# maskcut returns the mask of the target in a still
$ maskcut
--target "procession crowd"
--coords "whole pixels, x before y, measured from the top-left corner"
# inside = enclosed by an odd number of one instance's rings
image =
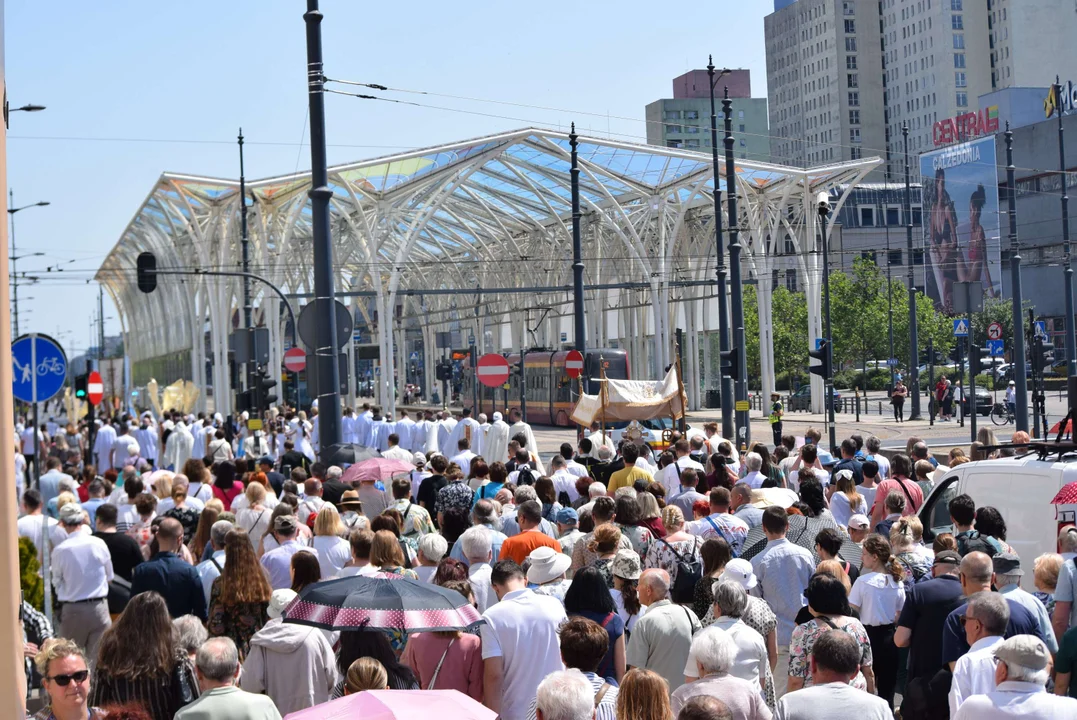
[[[344,438],[362,450],[351,468],[317,459],[317,413],[270,412],[264,434],[214,416],[116,417],[85,427],[19,428],[20,467],[39,462],[45,471],[21,493],[19,535],[33,546],[24,559],[50,583],[55,624],[26,599],[21,606],[28,682],[46,693],[41,720],[257,720],[279,718],[368,690],[458,690],[508,720],[786,720],[1077,717],[1077,683],[1069,682],[1077,657],[1077,527],[1063,528],[1057,553],[1021,559],[1007,543],[1002,513],[949,490],[940,505],[954,530],[926,541],[918,512],[944,471],[924,442],[910,437],[907,452],[884,457],[878,438],[846,437],[837,458],[822,448],[815,430],[740,454],[712,422],[671,437],[666,450],[624,439],[618,447],[599,427],[551,457],[539,458],[532,429],[518,417],[402,413],[396,421],[367,406],[344,415]],[[474,625],[410,633],[375,624],[333,629],[286,621],[294,607],[326,580],[357,576],[437,585],[482,616]],[[988,457],[985,439],[950,453],[949,466]],[[399,466],[386,474],[355,473],[369,458]],[[1025,571],[1035,573],[1035,595],[1019,587]]]

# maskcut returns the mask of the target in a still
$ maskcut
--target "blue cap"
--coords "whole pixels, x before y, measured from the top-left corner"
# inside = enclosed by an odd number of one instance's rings
[[[560,524],[569,525],[574,525],[578,524],[578,514],[575,509],[569,508],[562,508],[556,515],[556,522]]]
[[[267,465],[274,466],[274,461],[268,456],[262,456],[258,461],[258,465]]]

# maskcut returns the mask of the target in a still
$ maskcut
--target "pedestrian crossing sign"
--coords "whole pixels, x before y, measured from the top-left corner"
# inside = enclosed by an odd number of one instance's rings
[[[959,337],[967,337],[969,333],[968,324],[966,319],[954,319],[953,324],[954,329],[953,332],[954,336]]]

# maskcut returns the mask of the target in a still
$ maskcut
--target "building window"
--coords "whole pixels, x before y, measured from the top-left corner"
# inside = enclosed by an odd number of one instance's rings
[[[921,248],[914,248],[912,256],[914,265],[924,265],[924,250]]]
[[[849,123],[855,125],[860,125],[860,110],[849,110]]]
[[[739,120],[743,120],[745,118],[745,114],[743,110],[739,110],[741,111],[738,111],[738,118]]]
[[[953,34],[953,45],[954,49],[964,49],[965,47],[964,38],[963,34]]]
[[[681,119],[681,111],[675,110],[668,110],[664,112],[664,119],[669,120],[677,120]]]
[[[850,55],[846,57],[847,70],[857,70],[857,55]]]
[[[956,95],[956,106],[964,108],[964,107],[968,107],[968,97],[967,92],[957,92]]]
[[[795,247],[793,242],[791,238],[786,237],[784,243],[784,255],[790,255],[795,253]]]
[[[848,92],[848,105],[851,107],[859,107],[859,92]]]
[[[843,4],[843,14],[846,16],[852,16],[855,14],[854,7],[854,3],[850,0],[846,0]]]
[[[889,207],[886,210],[886,225],[893,226],[900,225],[900,213],[899,208]]]
[[[786,287],[790,292],[797,292],[797,272],[794,270],[787,270],[785,275]]]
[[[845,40],[845,48],[847,52],[857,52],[857,42],[855,37],[846,37]]]
[[[892,266],[898,266],[902,265],[902,250],[898,249],[899,250],[892,250],[888,251],[888,264]]]
[[[967,86],[966,72],[959,71],[955,73],[955,87],[962,88]]]
[[[874,264],[877,264],[877,258],[876,251],[872,250],[867,251],[861,251],[861,258],[869,261]]]
[[[844,20],[844,28],[846,33],[856,33],[855,20],[849,19]]]
[[[688,134],[699,134],[700,130],[699,126],[693,125],[685,125],[684,128],[684,132]]]
[[[951,0],[950,5],[951,3],[951,11],[958,12],[963,11],[962,4],[962,0]]]
[[[700,139],[689,139],[685,141],[685,148],[700,148]]]
[[[861,132],[860,128],[850,128],[850,143],[861,143]]]
[[[847,83],[849,88],[858,88],[858,73],[847,73]]]
[[[681,125],[671,125],[667,124],[666,129],[667,133],[680,133],[683,131]]]
[[[680,140],[667,140],[666,145],[670,148],[682,148],[684,143]]]
[[[746,132],[746,125],[744,124],[739,124],[738,129],[739,127],[739,132],[743,133]]]
[[[868,207],[859,208],[860,216],[860,227],[875,227],[875,217],[874,208]]]
[[[862,159],[862,148],[858,147],[850,147],[850,160],[857,160]]]
[[[911,209],[912,219],[912,223],[915,225],[922,225],[922,212],[920,206],[913,206]]]
[[[966,61],[965,54],[961,53],[954,53],[954,68],[966,68]]]
[[[699,112],[696,110],[684,110],[684,119],[688,120],[689,119],[699,119]]]
[[[956,14],[952,16],[952,30],[963,30],[963,16]]]

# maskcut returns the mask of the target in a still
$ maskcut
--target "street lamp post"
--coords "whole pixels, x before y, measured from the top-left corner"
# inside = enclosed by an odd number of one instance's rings
[[[1017,430],[1028,432],[1028,397],[1025,365],[1026,361],[1025,330],[1022,308],[1023,296],[1022,292],[1021,259],[1018,240],[1015,179],[1015,166],[1013,160],[1013,134],[1007,121],[1004,135],[1006,151],[1007,192],[1010,248],[1012,253],[1010,262],[1012,303],[1013,331],[1015,396],[1016,412],[1015,424]]]
[[[724,89],[723,112],[725,116],[725,150],[728,220],[731,299],[732,346],[737,358],[736,363],[738,375],[735,379],[736,421],[736,442],[744,452],[751,444],[751,432],[748,405],[747,368],[746,358],[741,261],[742,246],[739,241],[739,218],[737,206],[736,177],[732,128],[732,101],[729,97],[728,86]]]
[[[909,368],[909,393],[911,397],[911,410],[909,420],[919,420],[921,407],[919,380],[917,310],[913,237],[913,226],[911,208],[911,189],[909,159],[909,132],[908,123],[903,123],[902,132],[904,147],[904,177],[905,183],[904,202],[907,248],[910,347]]]
[[[43,201],[20,207],[14,207],[13,188],[9,193],[9,205],[8,212],[10,217],[11,231],[11,262],[13,297],[14,325],[14,337],[19,337],[19,321],[17,260],[28,257],[43,256],[45,253],[37,252],[22,256],[17,256],[16,251],[15,220],[15,214],[27,208],[49,206],[49,202]],[[22,110],[27,108],[18,108]]]
[[[707,66],[710,90],[711,122],[711,138],[713,185],[714,220],[716,251],[716,271],[719,326],[719,350],[726,353],[730,348],[730,334],[727,291],[726,286],[727,271],[722,243],[723,220],[721,200],[718,147],[717,120],[714,91],[716,82],[730,70],[722,70],[716,76],[712,55]],[[734,414],[734,398],[733,379],[725,377],[719,372],[721,413],[722,417],[722,437],[735,443]]]
[[[1066,332],[1065,344],[1069,378],[1077,375],[1077,334],[1075,334],[1074,320],[1073,269],[1072,265],[1068,205],[1068,177],[1065,153],[1063,114],[1060,101],[1062,89],[1057,76],[1053,91],[1057,106],[1061,204],[1062,234],[1064,250],[1064,285],[1066,318],[1065,327]],[[1070,408],[1077,398],[1069,398]]]
[[[889,392],[892,393],[894,385],[895,367],[892,363],[894,356],[893,312],[892,299],[892,281],[890,255],[890,249],[889,226],[888,224],[886,233],[887,251],[887,286],[888,308],[888,327],[889,349],[888,363],[889,371],[889,382],[888,384]]]

